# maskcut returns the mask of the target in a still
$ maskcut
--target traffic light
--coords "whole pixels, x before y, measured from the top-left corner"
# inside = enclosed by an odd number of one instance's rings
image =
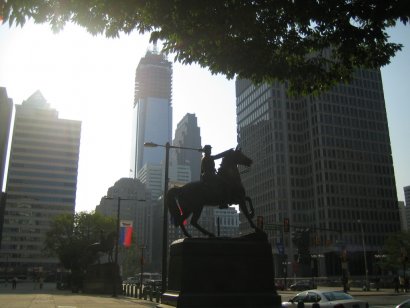
[[[304,264],[309,264],[310,262],[310,231],[309,229],[306,229],[302,230],[297,230],[293,232],[292,233],[292,240],[296,247],[298,252],[298,257],[299,263]]]
[[[284,232],[289,233],[290,231],[290,229],[289,218],[284,218]]]

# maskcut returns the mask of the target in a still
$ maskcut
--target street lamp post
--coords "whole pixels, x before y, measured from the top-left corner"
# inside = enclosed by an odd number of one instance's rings
[[[114,274],[113,295],[111,296],[116,297],[117,295],[117,291],[116,284],[118,276],[118,246],[119,238],[120,218],[120,209],[121,199],[122,198],[118,197],[117,210],[116,230],[115,252],[114,255]]]
[[[120,215],[121,201],[129,200],[142,201],[146,201],[133,198],[122,198],[118,196],[117,199],[117,208],[116,227],[115,246],[114,259],[114,263],[113,292],[112,296],[117,298],[117,289],[116,285],[117,279],[119,275],[118,270],[118,245],[119,241],[120,223]],[[104,199],[110,200],[114,200],[115,198],[105,196]]]
[[[168,184],[169,180],[168,176],[169,170],[169,151],[171,148],[193,150],[198,151],[202,151],[202,149],[186,147],[173,146],[168,142],[164,145],[157,144],[152,142],[145,142],[144,145],[146,147],[163,147],[166,149],[165,156],[165,173],[164,182],[163,205],[163,227],[162,250],[162,284],[161,289],[162,293],[165,293],[167,285],[167,267],[168,245],[168,213],[166,205],[166,194],[168,190]]]
[[[141,254],[140,265],[141,269],[140,276],[140,298],[142,297],[143,283],[143,271],[144,255],[144,250],[145,246],[143,245],[142,244],[140,248],[141,250]]]
[[[364,231],[362,223],[362,222],[359,218],[358,222],[360,226],[361,230],[362,241],[363,249],[364,260],[365,268],[365,288],[367,292],[368,288],[368,269],[367,262],[366,251],[365,242]]]

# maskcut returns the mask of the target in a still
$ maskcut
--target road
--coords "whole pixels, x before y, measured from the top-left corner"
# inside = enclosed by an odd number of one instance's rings
[[[368,302],[370,307],[373,308],[393,308],[397,306],[397,305],[405,300],[410,298],[410,294],[400,294],[398,295],[393,295],[395,296],[389,295],[374,296],[370,295],[360,296],[355,296],[358,298],[364,300]]]
[[[394,308],[400,303],[407,299],[410,299],[410,293],[402,293],[396,294],[391,290],[385,290],[364,292],[357,289],[358,290],[353,290],[349,293],[354,297],[363,300],[369,303],[369,308]],[[294,296],[300,292],[285,291],[281,291],[278,293],[282,296],[282,301],[286,301]],[[337,288],[329,288],[333,290],[340,290]],[[319,289],[323,289],[320,286]]]
[[[58,291],[53,283],[45,284],[43,289],[39,290],[33,283],[19,283],[14,291],[9,283],[6,287],[2,282],[0,285],[0,307],[3,308],[101,308],[155,308],[157,303],[148,301],[136,299],[129,297],[119,296],[116,298],[109,296],[98,295],[74,294],[68,291]],[[402,293],[396,294],[390,290],[385,290],[364,292],[357,289],[349,292],[353,297],[367,301],[369,304],[370,308],[394,308],[398,304],[406,299],[410,299],[410,293]],[[279,293],[284,301],[289,299],[296,295],[297,291],[280,291]],[[338,288],[332,288],[330,289],[338,290]]]

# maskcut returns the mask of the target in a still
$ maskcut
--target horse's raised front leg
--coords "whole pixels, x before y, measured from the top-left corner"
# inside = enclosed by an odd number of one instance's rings
[[[198,210],[193,212],[193,214],[190,223],[197,229],[204,234],[210,237],[214,237],[216,236],[212,233],[208,231],[199,225],[198,222],[200,216],[202,211],[202,207]]]

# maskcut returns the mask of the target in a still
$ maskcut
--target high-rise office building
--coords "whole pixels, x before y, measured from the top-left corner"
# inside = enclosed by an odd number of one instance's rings
[[[120,178],[113,186],[108,189],[106,197],[101,198],[100,204],[96,208],[96,212],[116,218],[118,214],[118,206],[120,206],[120,220],[129,221],[133,221],[133,237],[138,248],[139,247],[145,246],[144,257],[146,263],[150,264],[152,260],[153,234],[152,230],[153,226],[153,222],[152,208],[150,198],[150,194],[146,189],[145,185],[141,183],[138,179],[126,178]]]
[[[404,190],[405,204],[406,206],[410,207],[410,186],[406,186],[402,189]]]
[[[200,128],[198,127],[196,115],[194,114],[187,113],[181,120],[177,125],[175,132],[175,136],[173,141],[173,145],[178,147],[201,148],[201,141]],[[190,166],[191,172],[191,181],[199,181],[200,177],[200,167],[202,155],[201,152],[189,150],[179,149],[175,149],[176,157],[177,164],[182,165],[186,165]]]
[[[6,88],[0,86],[0,192],[4,191],[3,190],[3,182],[5,175],[5,170],[6,162],[8,147],[9,137],[12,117],[13,105],[12,99],[8,97],[7,93]]]
[[[15,273],[25,274],[30,270],[41,268],[45,271],[57,267],[58,259],[44,254],[44,240],[52,219],[57,215],[65,213],[73,214],[75,206],[81,127],[81,122],[58,118],[58,112],[50,107],[40,92],[37,91],[20,105],[15,105],[16,108],[6,187],[7,197],[0,255],[0,266],[14,267]]]
[[[5,177],[6,163],[8,148],[9,139],[11,124],[13,108],[13,104],[12,99],[8,97],[7,93],[6,88],[0,86],[0,248],[1,246],[1,242],[4,218],[6,196],[3,192],[3,181]]]
[[[171,103],[172,83],[172,65],[163,54],[152,51],[148,51],[143,59],[141,59],[136,70],[135,83],[135,92],[133,112],[133,125],[132,138],[131,161],[130,171],[133,178],[137,178],[139,170],[147,163],[159,164],[164,158],[164,151],[160,147],[154,148],[150,148],[144,147],[144,143],[150,141],[164,146],[167,142],[171,143],[172,137],[172,107]]]
[[[243,180],[247,193],[253,200],[256,213],[264,217],[264,222],[276,225],[279,230],[267,232],[273,248],[283,244],[285,249],[275,249],[276,273],[282,273],[281,264],[297,261],[300,257],[292,239],[294,232],[303,230],[308,233],[307,248],[315,258],[313,273],[332,275],[341,273],[340,252],[345,248],[349,257],[349,270],[351,274],[363,274],[363,239],[368,257],[369,273],[372,272],[375,252],[381,249],[387,234],[401,230],[400,226],[391,149],[381,75],[379,70],[358,70],[350,84],[341,84],[317,97],[296,98],[287,95],[287,84],[254,85],[248,80],[236,80],[236,98],[238,141],[244,152],[255,161],[249,172],[243,174]],[[249,224],[241,217],[241,232],[250,232]],[[283,228],[285,218],[289,219],[290,233],[285,233]],[[293,267],[289,266],[287,273],[292,274]]]
[[[409,230],[410,220],[410,208],[409,206],[405,206],[404,201],[399,201],[398,203],[400,218],[401,231],[406,232]]]

